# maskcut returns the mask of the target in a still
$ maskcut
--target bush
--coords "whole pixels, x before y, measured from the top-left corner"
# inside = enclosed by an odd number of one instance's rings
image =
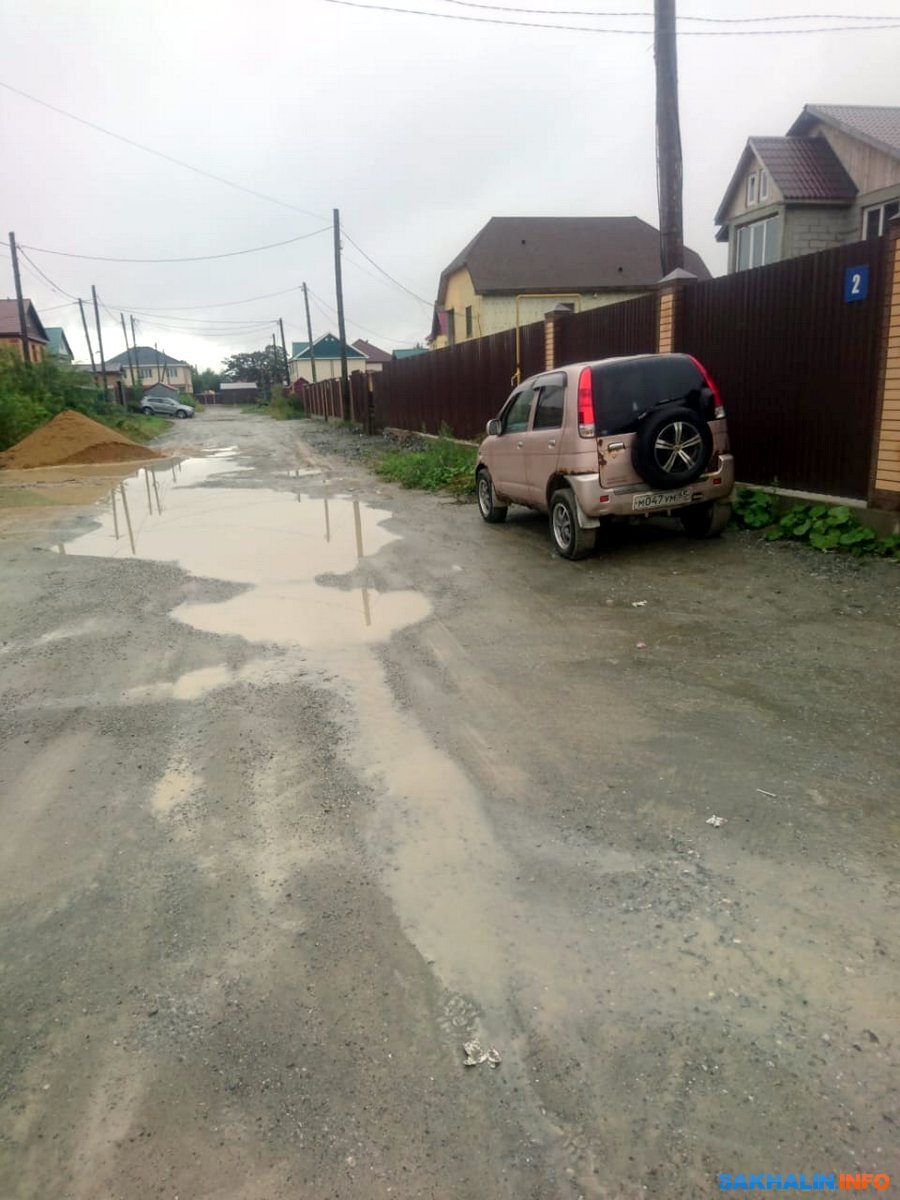
[[[272,392],[271,400],[264,410],[276,420],[287,420],[302,419],[307,417],[307,413],[299,397],[292,392],[280,387],[275,387]]]
[[[739,490],[733,502],[731,522],[735,527],[745,529],[763,529],[772,524],[777,515],[777,504],[774,496],[758,489],[744,487]]]
[[[440,438],[420,450],[394,450],[384,453],[375,466],[376,473],[385,479],[398,482],[405,488],[418,488],[429,491],[448,490],[459,496],[475,494],[475,479],[474,474],[477,452],[475,448],[456,444],[443,429]]]

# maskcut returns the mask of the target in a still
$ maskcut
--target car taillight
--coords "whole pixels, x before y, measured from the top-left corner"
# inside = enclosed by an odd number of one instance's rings
[[[708,371],[695,357],[689,356],[702,375],[706,385],[712,394],[714,402],[714,415],[715,419],[724,419],[725,415],[725,411],[718,388]]]
[[[595,432],[592,375],[590,368],[584,368],[579,376],[577,403],[578,407],[578,429],[579,435],[586,438],[595,436]]]

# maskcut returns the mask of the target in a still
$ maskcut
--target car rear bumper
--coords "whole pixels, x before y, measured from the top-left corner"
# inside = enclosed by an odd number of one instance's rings
[[[728,499],[734,487],[734,462],[732,454],[719,455],[718,466],[716,472],[707,472],[685,488],[676,488],[666,492],[641,484],[605,490],[601,485],[599,474],[573,475],[568,477],[586,525],[595,526],[605,517],[621,517],[670,512],[701,503]]]

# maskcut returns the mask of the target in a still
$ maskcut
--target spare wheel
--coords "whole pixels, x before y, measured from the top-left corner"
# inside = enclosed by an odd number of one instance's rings
[[[656,488],[673,489],[693,483],[703,472],[712,454],[712,434],[706,421],[687,406],[668,406],[650,413],[638,428],[634,445],[634,460],[636,468],[647,482]]]

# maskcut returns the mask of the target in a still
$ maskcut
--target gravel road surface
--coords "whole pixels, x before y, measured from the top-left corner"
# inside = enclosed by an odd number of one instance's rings
[[[2,1200],[314,1200],[389,1197],[399,1200],[583,1200],[719,1195],[718,1172],[887,1172],[900,1185],[898,939],[900,573],[892,565],[836,559],[738,534],[698,544],[660,522],[614,533],[591,559],[571,565],[552,555],[544,520],[523,511],[498,528],[483,525],[474,506],[384,485],[366,470],[359,435],[310,423],[213,411],[174,428],[157,445],[179,457],[145,468],[59,470],[0,482],[0,1190]],[[502,1063],[464,1067],[464,1042],[498,1049]]]

